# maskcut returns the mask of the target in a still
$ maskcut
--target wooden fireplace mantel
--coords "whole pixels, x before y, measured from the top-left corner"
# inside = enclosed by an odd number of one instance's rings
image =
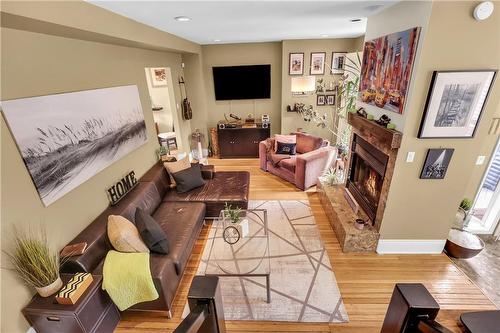
[[[388,155],[389,155],[391,150],[398,149],[401,145],[402,136],[403,134],[399,131],[388,129],[376,123],[375,121],[369,120],[354,113],[348,113],[348,122],[353,128],[357,134],[374,146]]]

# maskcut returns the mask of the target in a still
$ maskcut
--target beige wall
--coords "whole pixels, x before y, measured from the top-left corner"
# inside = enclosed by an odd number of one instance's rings
[[[381,239],[445,239],[460,201],[466,192],[478,186],[486,165],[475,167],[475,161],[478,155],[491,155],[497,136],[487,134],[492,117],[499,114],[500,82],[497,78],[479,124],[475,137],[471,139],[416,139],[433,70],[490,69],[500,69],[500,11],[496,10],[490,18],[482,22],[475,21],[471,15],[474,6],[478,2],[434,2],[426,35],[420,40],[421,56],[412,80],[413,88],[405,116],[404,134],[381,228]],[[456,149],[444,180],[420,180],[419,176],[427,149],[440,147]],[[378,17],[381,26],[386,25],[396,17],[403,23],[415,15],[416,10],[415,6],[427,6],[427,3],[415,3],[403,2],[392,7]],[[410,151],[416,152],[415,162],[405,163],[406,154]],[[372,27],[369,18],[368,28]]]
[[[310,56],[311,52],[326,52],[326,58],[325,75],[316,75],[316,79],[322,78],[328,83],[334,81],[338,76],[331,75],[330,71],[332,52],[351,52],[359,50],[360,43],[358,38],[350,39],[329,39],[307,40],[289,40],[283,41],[282,54],[282,72],[281,77],[282,83],[281,110],[282,119],[281,128],[281,133],[286,134],[294,131],[298,128],[303,128],[304,131],[324,137],[326,139],[331,139],[331,134],[327,130],[318,128],[314,123],[305,123],[297,113],[286,111],[287,104],[293,106],[294,103],[303,103],[307,105],[313,105],[314,109],[322,113],[328,113],[330,116],[333,108],[328,106],[316,106],[316,94],[302,97],[294,97],[291,93],[291,76],[289,74],[289,53],[304,53],[304,75],[309,75],[310,69]]]
[[[202,47],[203,61],[203,71],[206,90],[207,125],[214,128],[219,120],[224,120],[224,112],[229,118],[229,113],[233,113],[238,115],[244,119],[250,112],[258,119],[264,114],[269,114],[271,119],[271,129],[272,133],[276,133],[280,131],[281,123],[280,115],[281,99],[281,74],[282,70],[281,57],[281,42],[275,42],[273,43],[258,43],[238,44],[208,45]],[[212,67],[217,66],[248,65],[254,64],[271,64],[271,98],[267,99],[224,101],[216,101],[214,93]]]
[[[102,171],[45,209],[42,204],[10,133],[2,116],[1,125],[1,220],[2,250],[8,247],[13,225],[22,226],[42,223],[50,235],[54,245],[59,249],[76,235],[109,205],[104,189],[115,180],[133,169],[139,177],[155,162],[155,150],[158,145],[156,140],[152,112],[150,106],[144,68],[158,66],[171,67],[174,78],[181,74],[181,54],[138,49],[58,37],[24,31],[2,28],[1,32],[2,42],[2,89],[1,100],[113,86],[133,84],[138,85],[148,132],[148,142],[116,163]],[[28,326],[20,311],[34,292],[21,285],[18,279],[5,269],[5,257],[2,252],[2,332],[25,332]],[[178,90],[176,99],[180,98]]]

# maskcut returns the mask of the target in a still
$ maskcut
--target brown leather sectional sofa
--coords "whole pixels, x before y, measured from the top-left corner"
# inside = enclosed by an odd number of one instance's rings
[[[108,215],[122,215],[134,223],[136,207],[140,207],[154,218],[160,225],[167,235],[170,247],[168,255],[150,254],[151,271],[155,285],[160,296],[157,300],[138,304],[131,309],[143,310],[164,311],[170,312],[175,294],[190,255],[202,228],[204,219],[218,216],[225,203],[242,208],[247,208],[250,176],[248,172],[212,172],[214,167],[204,167],[202,172],[207,184],[184,194],[178,194],[175,190],[170,188],[170,180],[162,164],[157,164],[147,171],[133,190],[115,206],[110,206],[76,237],[69,244],[87,242],[87,249],[84,254],[70,258],[62,267],[61,271],[65,273],[88,272],[95,274],[101,274],[105,256],[112,247],[108,239],[106,229]]]

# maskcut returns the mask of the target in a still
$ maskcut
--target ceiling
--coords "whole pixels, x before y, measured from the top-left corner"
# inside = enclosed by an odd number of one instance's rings
[[[230,1],[107,1],[86,0],[91,3],[134,20],[203,45],[208,44],[235,43],[277,41],[292,39],[305,39],[358,37],[365,33],[366,25],[366,17],[382,10],[394,4],[396,0],[380,1],[374,0],[368,1]],[[187,22],[180,22],[174,19],[179,16],[188,16],[191,20]],[[351,22],[350,20],[360,18],[360,22]]]

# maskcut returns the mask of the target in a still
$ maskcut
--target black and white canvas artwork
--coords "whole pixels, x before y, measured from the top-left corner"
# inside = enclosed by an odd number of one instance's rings
[[[482,112],[496,73],[496,71],[447,71],[443,72],[434,72],[428,97],[426,107],[419,131],[419,138],[469,138],[473,136],[477,127]]]
[[[1,107],[5,118],[41,199],[46,207],[105,168],[145,143],[148,138],[137,86],[124,86],[3,101]]]
[[[424,165],[421,172],[420,179],[442,179],[444,178],[453,154],[454,149],[444,149],[441,148],[437,149],[429,149],[426,158]]]

